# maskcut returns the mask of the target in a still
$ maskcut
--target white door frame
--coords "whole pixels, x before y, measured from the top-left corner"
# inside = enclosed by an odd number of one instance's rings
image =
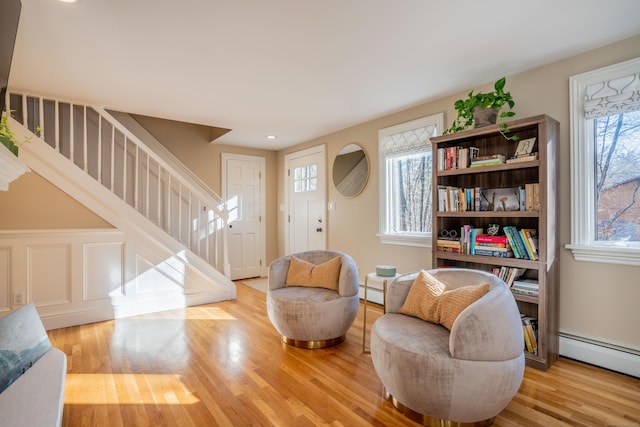
[[[266,264],[266,221],[265,214],[266,208],[265,203],[266,183],[265,166],[266,162],[265,157],[245,155],[230,153],[221,153],[222,184],[221,182],[222,192],[222,197],[226,205],[227,193],[227,160],[252,161],[257,161],[260,166],[260,198],[259,215],[261,216],[260,229],[261,236],[260,241],[260,249],[259,247],[261,261],[260,276],[266,278],[268,271]]]
[[[318,176],[322,175],[324,180],[324,187],[320,189],[323,196],[324,216],[325,238],[325,249],[328,234],[326,208],[327,189],[326,156],[326,144],[321,144],[316,146],[291,153],[285,155],[284,162],[285,166],[284,171],[284,184],[285,188],[284,195],[285,212],[283,225],[285,244],[285,254],[290,254],[290,227],[292,223],[290,216],[292,215],[290,202],[291,198],[290,191],[291,187],[290,180],[294,178],[289,173],[291,160],[306,156],[318,154],[322,157],[322,161],[318,165]]]

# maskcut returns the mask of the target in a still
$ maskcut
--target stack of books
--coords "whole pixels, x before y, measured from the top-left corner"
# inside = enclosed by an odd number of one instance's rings
[[[529,296],[538,297],[539,293],[539,284],[537,280],[533,279],[517,279],[511,284],[510,288],[513,294]]]
[[[474,254],[477,255],[492,256],[505,258],[514,256],[505,236],[495,236],[483,234],[475,235],[475,249]]]
[[[437,238],[437,250],[440,251],[445,252],[462,253],[462,247],[460,239],[453,239]]]
[[[470,167],[478,167],[495,165],[499,165],[505,163],[506,159],[504,155],[500,154],[492,154],[494,155],[480,156],[476,157],[475,159],[471,161]]]
[[[519,156],[513,157],[507,160],[506,161],[507,164],[524,162],[536,160],[538,159],[538,152]]]

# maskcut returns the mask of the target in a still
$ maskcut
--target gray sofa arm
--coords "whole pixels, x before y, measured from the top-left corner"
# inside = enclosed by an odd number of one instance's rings
[[[416,277],[418,276],[419,272],[412,272],[400,276],[396,278],[390,283],[388,284],[387,289],[385,312],[390,313],[399,313],[399,311],[406,299],[412,284]]]
[[[63,352],[56,348],[52,348],[43,355],[36,363],[0,394],[0,425],[5,426],[60,426],[62,418],[64,391],[67,361],[66,356]]]
[[[285,286],[287,274],[289,269],[290,261],[290,256],[285,256],[275,260],[270,264],[268,274],[268,289],[272,290],[281,288]]]
[[[453,324],[450,334],[449,346],[452,357],[469,360],[499,361],[513,359],[522,355],[524,347],[524,340],[521,321],[518,308],[514,298],[504,282],[493,274],[484,271],[455,268],[431,270],[433,275],[450,289],[466,286],[489,284],[490,288],[488,293],[462,311]]]

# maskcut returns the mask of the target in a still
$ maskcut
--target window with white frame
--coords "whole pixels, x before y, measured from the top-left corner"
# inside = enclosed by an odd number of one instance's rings
[[[571,102],[571,146],[572,240],[568,246],[576,260],[581,260],[631,265],[640,265],[640,58],[574,76],[570,78]]]
[[[443,128],[443,113],[430,116],[379,130],[380,188],[380,230],[379,237],[382,243],[387,243],[427,247],[431,245],[432,207],[432,176],[433,166],[432,151],[430,139],[440,133]]]
[[[312,164],[298,167],[294,169],[294,192],[308,192],[317,190],[317,183],[318,177],[317,164]]]

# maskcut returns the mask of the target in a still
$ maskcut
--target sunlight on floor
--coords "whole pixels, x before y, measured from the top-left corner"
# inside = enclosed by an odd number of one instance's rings
[[[193,306],[188,308],[171,310],[171,313],[175,313],[177,319],[184,320],[235,320],[237,319],[222,308],[210,306]],[[147,320],[159,319],[162,320],[167,320],[169,312],[152,313],[141,315],[136,318]]]
[[[64,404],[73,404],[97,405],[104,404],[124,405],[131,404],[177,404],[182,405],[200,402],[182,383],[180,375],[132,374],[78,374],[68,373],[66,379],[67,383]]]
[[[187,320],[236,320],[236,318],[221,308],[216,307],[198,306],[190,307],[185,311],[183,319]]]

